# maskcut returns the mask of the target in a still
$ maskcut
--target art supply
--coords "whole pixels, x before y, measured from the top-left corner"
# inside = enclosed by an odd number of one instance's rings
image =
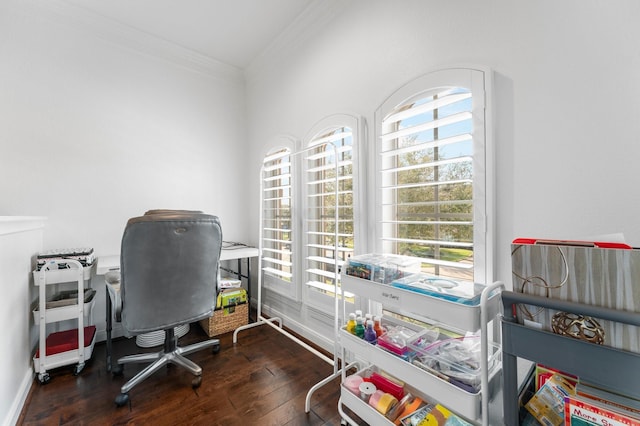
[[[365,330],[362,317],[358,317],[356,320],[355,335],[359,337],[360,338],[364,338],[364,334]]]
[[[365,319],[363,323],[364,326],[367,327],[369,323],[372,323],[373,319],[372,314],[368,313],[366,314],[365,315]]]
[[[355,334],[356,320],[356,314],[354,313],[349,313],[349,318],[346,325],[346,331],[352,334]]]
[[[368,342],[372,344],[376,344],[377,338],[375,331],[374,331],[372,322],[369,322],[365,330],[364,335],[364,339]]]
[[[377,337],[378,337],[384,333],[384,331],[381,325],[381,319],[379,316],[375,316],[374,319],[374,325],[373,327]]]
[[[394,421],[395,426],[400,426],[403,419],[411,415],[419,410],[425,403],[421,398],[415,397],[412,401],[405,406],[402,411]]]
[[[392,395],[383,391],[378,389],[371,397],[369,400],[369,404],[373,407],[379,412],[384,415],[398,403],[398,400]]]
[[[388,411],[385,415],[390,421],[395,421],[409,404],[413,401],[414,397],[408,392],[403,398]]]
[[[358,374],[354,374],[346,377],[344,381],[344,386],[350,390],[352,392],[357,395],[360,395],[360,386],[363,382],[363,378],[359,375]]]
[[[409,416],[409,423],[413,426],[417,426],[421,424],[425,420],[428,415],[433,409],[435,405],[428,404]]]
[[[376,388],[381,390],[394,396],[398,400],[403,398],[404,394],[403,385],[375,372],[371,374],[369,379],[376,387]]]
[[[366,402],[369,402],[372,396],[377,390],[376,386],[372,383],[363,381],[359,386],[359,393],[362,400]]]

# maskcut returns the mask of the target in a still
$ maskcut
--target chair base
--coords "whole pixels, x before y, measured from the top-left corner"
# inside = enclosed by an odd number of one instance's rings
[[[117,396],[115,401],[118,406],[124,405],[129,401],[128,392],[134,387],[143,381],[164,366],[170,364],[174,364],[182,367],[188,370],[196,377],[193,382],[194,387],[199,386],[201,380],[202,368],[184,356],[209,347],[214,347],[214,353],[219,349],[220,343],[218,339],[211,339],[183,347],[178,347],[176,338],[174,328],[165,330],[165,336],[164,349],[160,352],[131,355],[123,357],[118,360],[119,371],[121,371],[123,364],[152,362],[121,387],[121,394]]]

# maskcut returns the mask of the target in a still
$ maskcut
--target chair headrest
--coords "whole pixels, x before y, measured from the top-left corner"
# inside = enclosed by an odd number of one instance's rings
[[[147,211],[143,214],[147,215],[168,214],[173,214],[182,213],[186,214],[195,213],[203,213],[202,211],[196,210],[192,210],[172,209],[152,209]]]
[[[180,220],[191,220],[204,221],[208,220],[218,222],[219,217],[203,213],[202,211],[190,210],[180,210],[158,209],[156,210],[149,210],[142,216],[131,218],[128,220],[127,225],[143,222],[154,222]]]

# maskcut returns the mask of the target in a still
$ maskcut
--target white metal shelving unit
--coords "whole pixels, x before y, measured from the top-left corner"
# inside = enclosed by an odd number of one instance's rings
[[[69,259],[62,259],[48,261],[39,271],[33,271],[35,285],[39,287],[39,295],[38,310],[34,312],[35,323],[39,326],[39,340],[38,351],[33,357],[34,369],[41,384],[48,383],[50,377],[47,370],[76,363],[74,373],[79,374],[84,367],[86,360],[90,359],[95,341],[95,327],[91,326],[87,330],[85,326],[85,319],[90,313],[95,301],[95,296],[90,302],[84,303],[84,283],[91,278],[92,266],[83,267],[77,260]],[[77,328],[72,330],[78,334],[70,337],[75,348],[49,355],[47,349],[47,341],[55,335],[62,336],[61,332],[53,333],[47,337],[47,324],[68,320],[77,320]],[[55,284],[72,283],[77,281],[77,298],[75,303],[64,306],[47,308],[47,287]],[[64,264],[65,269],[59,269],[59,264]],[[91,338],[85,342],[85,337]]]
[[[500,380],[500,368],[495,369],[490,377],[487,362],[490,342],[488,336],[488,323],[496,318],[500,310],[500,292],[504,287],[501,282],[496,282],[483,290],[479,305],[465,305],[347,275],[343,275],[341,281],[343,290],[359,295],[381,303],[385,309],[397,312],[411,312],[440,324],[461,330],[474,331],[481,330],[481,390],[477,393],[470,393],[388,352],[350,334],[344,328],[340,330],[340,341],[344,360],[348,351],[369,365],[381,369],[400,380],[406,383],[411,393],[442,404],[458,414],[478,424],[489,425],[489,401],[492,394],[497,393]],[[339,411],[344,420],[353,425],[358,424],[342,410],[343,404],[368,423],[374,425],[394,425],[392,423],[347,388],[342,385]],[[343,369],[343,382],[346,375]]]

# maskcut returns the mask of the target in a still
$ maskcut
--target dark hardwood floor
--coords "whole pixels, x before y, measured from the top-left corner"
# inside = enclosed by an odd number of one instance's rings
[[[339,377],[316,391],[311,398],[311,411],[305,414],[305,398],[310,387],[331,374],[333,367],[302,347],[266,325],[239,332],[238,341],[234,346],[231,332],[220,336],[221,350],[216,355],[207,349],[188,356],[203,368],[203,379],[200,387],[193,390],[191,383],[193,376],[181,367],[171,366],[159,371],[130,391],[130,406],[117,407],[113,401],[123,384],[147,364],[130,364],[125,367],[123,376],[114,377],[106,369],[106,346],[104,342],[96,344],[92,357],[78,377],[73,375],[69,366],[50,371],[51,382],[42,386],[35,379],[18,422],[23,425],[240,425],[282,426],[305,425],[340,425],[341,419],[337,409],[339,394]],[[140,349],[135,344],[135,339],[122,339],[114,341],[114,357],[152,350],[159,348]],[[208,338],[198,324],[192,324],[189,333],[180,339],[181,345]]]

